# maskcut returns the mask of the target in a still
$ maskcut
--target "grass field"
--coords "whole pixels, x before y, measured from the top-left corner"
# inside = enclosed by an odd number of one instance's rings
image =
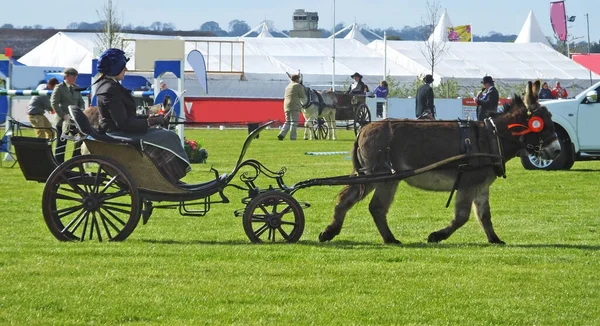
[[[339,187],[316,187],[300,191],[294,196],[313,205],[305,211],[306,227],[299,244],[265,245],[250,244],[243,230],[241,220],[233,216],[233,211],[242,207],[243,192],[230,188],[226,193],[233,203],[215,207],[203,218],[180,217],[176,210],[156,210],[147,225],[140,225],[126,241],[119,243],[65,243],[57,241],[49,232],[40,213],[43,184],[25,181],[18,167],[0,169],[0,324],[39,325],[101,324],[240,325],[501,325],[600,325],[600,205],[598,201],[600,162],[578,162],[570,172],[526,172],[516,159],[508,162],[508,179],[499,179],[492,187],[491,204],[496,233],[508,244],[504,246],[489,245],[475,217],[442,244],[426,244],[427,235],[449,223],[453,211],[444,207],[448,194],[423,192],[401,184],[388,219],[395,236],[405,244],[401,246],[384,245],[369,214],[367,199],[349,212],[342,233],[330,243],[319,243],[316,238],[330,220]],[[350,151],[353,133],[340,130],[341,139],[334,142],[276,141],[276,130],[265,130],[247,153],[274,170],[286,165],[288,185],[310,178],[348,174],[352,167],[347,155],[307,156],[306,151]],[[240,130],[201,130],[186,131],[188,138],[200,140],[209,153],[208,164],[196,165],[186,181],[210,180],[210,165],[222,173],[231,171],[247,132]]]

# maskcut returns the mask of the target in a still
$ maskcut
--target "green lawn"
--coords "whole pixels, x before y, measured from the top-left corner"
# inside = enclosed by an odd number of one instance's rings
[[[367,199],[350,211],[341,234],[330,243],[320,244],[316,238],[330,221],[339,187],[315,187],[297,192],[295,198],[313,205],[305,210],[306,228],[299,244],[251,245],[244,232],[240,218],[233,217],[233,211],[244,207],[240,202],[245,193],[231,188],[225,191],[233,203],[214,206],[208,215],[200,218],[182,217],[174,210],[156,210],[147,225],[141,225],[122,243],[65,243],[57,241],[49,232],[40,213],[43,184],[25,181],[18,167],[0,169],[0,324],[40,325],[102,324],[145,324],[335,325],[489,325],[599,325],[600,319],[600,217],[598,198],[599,162],[577,162],[570,172],[526,172],[516,159],[508,162],[507,179],[499,179],[492,187],[491,203],[495,230],[507,246],[488,245],[484,234],[474,217],[448,240],[440,244],[426,244],[427,235],[449,223],[453,211],[444,207],[448,194],[423,192],[401,184],[388,218],[394,235],[403,242],[402,246],[384,245],[369,214]],[[271,169],[288,168],[286,182],[290,184],[310,178],[349,174],[352,165],[347,155],[307,156],[306,151],[350,151],[354,133],[340,130],[338,141],[277,141],[275,130],[266,130],[252,145],[246,157],[257,158]],[[197,182],[211,179],[210,165],[222,173],[231,171],[247,131],[218,129],[186,131],[187,138],[200,140],[209,153],[208,164],[197,164],[185,181]]]

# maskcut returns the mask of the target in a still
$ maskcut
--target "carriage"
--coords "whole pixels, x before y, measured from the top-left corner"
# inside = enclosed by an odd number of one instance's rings
[[[367,96],[365,95],[348,94],[345,92],[336,91],[334,94],[336,99],[335,112],[335,120],[333,124],[335,127],[339,126],[346,129],[353,129],[356,136],[359,132],[367,124],[371,123],[371,113],[366,101]],[[317,139],[327,139],[329,132],[329,128],[324,118],[317,118],[313,126],[314,137]],[[339,121],[342,125],[338,124]]]
[[[250,144],[271,122],[262,125],[248,135],[232,173],[219,175],[213,168],[215,179],[199,184],[174,183],[165,178],[154,163],[142,150],[143,143],[125,138],[115,138],[95,131],[79,107],[68,107],[92,155],[77,156],[59,165],[54,162],[53,169],[47,178],[42,173],[39,164],[45,157],[53,158],[48,140],[28,137],[11,137],[25,179],[45,182],[42,203],[43,216],[50,231],[57,239],[65,241],[104,240],[121,241],[128,237],[141,219],[146,223],[155,208],[178,208],[181,215],[204,216],[210,209],[212,203],[230,203],[223,191],[230,186],[245,191],[249,194],[241,201],[246,207],[233,213],[242,219],[245,233],[252,242],[297,242],[302,235],[305,223],[303,209],[311,205],[299,202],[292,196],[299,190],[315,186],[345,185],[335,209],[334,220],[319,236],[319,241],[329,241],[339,233],[346,211],[368,194],[367,188],[376,188],[369,208],[385,243],[398,243],[387,225],[386,215],[398,181],[411,178],[413,186],[428,190],[450,190],[449,205],[453,192],[458,191],[454,209],[461,213],[460,222],[430,234],[428,242],[438,242],[447,238],[467,220],[471,210],[458,210],[457,207],[469,207],[478,200],[481,208],[476,212],[490,243],[503,243],[493,231],[489,205],[489,186],[497,176],[505,176],[504,162],[522,150],[541,154],[555,160],[561,149],[549,111],[537,102],[537,87],[533,88],[530,81],[525,103],[518,95],[497,118],[475,123],[468,120],[450,121],[382,121],[366,127],[376,131],[364,133],[354,144],[353,166],[355,173],[349,175],[309,179],[288,187],[283,180],[286,168],[273,172],[255,159],[243,159]],[[393,124],[400,125],[406,130],[422,135],[427,126],[438,135],[429,138],[432,145],[439,139],[448,140],[447,144],[440,144],[435,152],[414,151],[414,142],[394,142],[390,134],[395,128]],[[437,180],[444,179],[440,188],[432,188],[427,177],[410,178],[439,169],[434,172]],[[256,181],[261,174],[273,182],[266,188],[258,188]],[[237,174],[242,185],[233,182]],[[174,204],[154,204],[170,201]],[[366,160],[361,164],[358,155]]]

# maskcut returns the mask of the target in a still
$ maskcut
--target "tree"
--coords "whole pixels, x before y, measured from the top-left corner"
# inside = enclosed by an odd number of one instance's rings
[[[103,6],[102,11],[97,13],[102,23],[102,31],[96,34],[97,38],[95,44],[101,52],[109,48],[124,48],[124,40],[121,33],[121,25],[117,16],[117,10],[115,5],[113,7],[112,0],[108,0],[106,4]]]
[[[440,18],[441,7],[438,0],[427,0],[425,5],[427,13],[423,19],[425,28],[425,32],[423,36],[425,42],[421,49],[421,52],[425,58],[431,69],[431,74],[433,75],[435,66],[441,61],[441,57],[445,49],[446,44],[445,40],[437,40],[433,37],[429,37],[433,34],[436,25]]]
[[[204,23],[200,26],[200,31],[211,32],[218,32],[222,31],[221,27],[220,26],[217,22],[213,21],[209,21]]]
[[[0,26],[0,29],[14,29],[14,25],[10,24],[2,24],[4,25]]]
[[[246,33],[251,29],[249,25],[244,21],[239,20],[235,19],[237,20],[232,20],[229,24],[229,32],[230,36],[240,36]]]

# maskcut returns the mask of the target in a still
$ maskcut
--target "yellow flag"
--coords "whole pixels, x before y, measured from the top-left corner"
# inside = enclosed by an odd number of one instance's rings
[[[463,25],[459,26],[449,27],[447,28],[447,32],[448,40],[451,42],[471,42],[472,38],[471,29],[471,25]]]

